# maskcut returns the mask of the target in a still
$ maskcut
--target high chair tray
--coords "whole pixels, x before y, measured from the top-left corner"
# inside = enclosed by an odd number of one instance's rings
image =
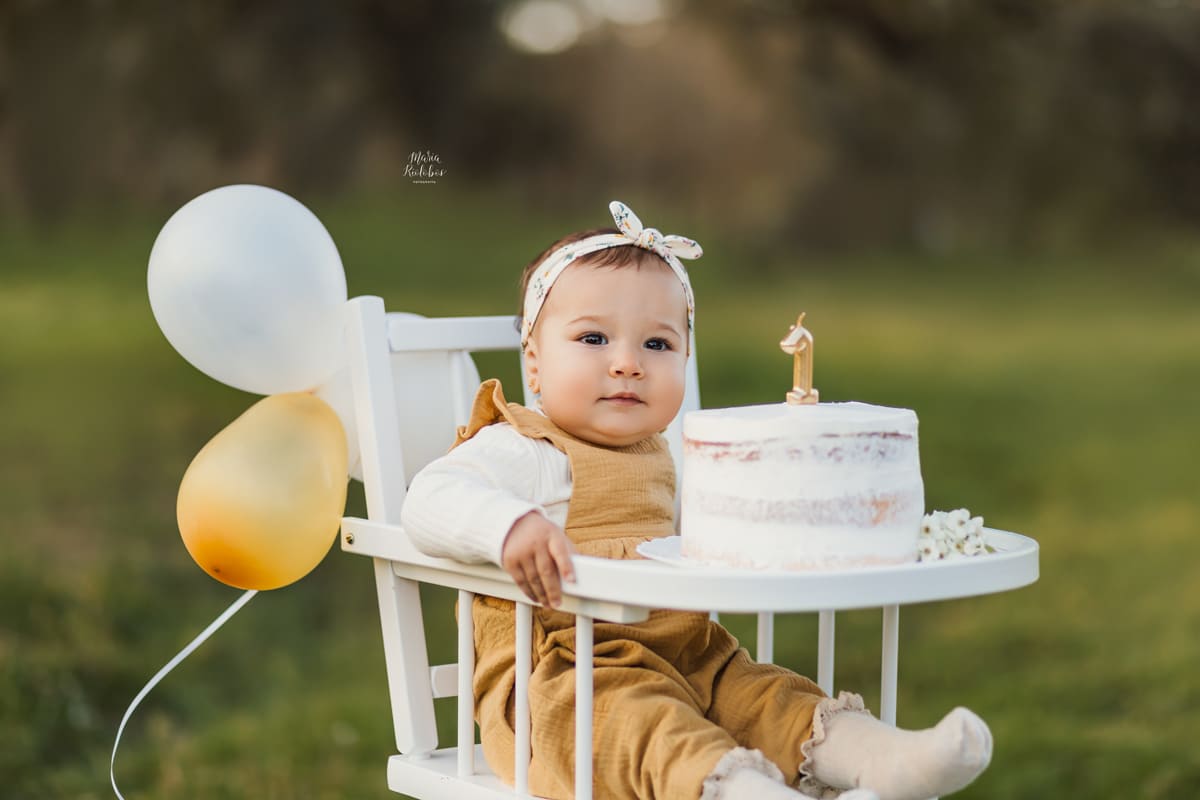
[[[718,561],[708,561],[687,556],[682,553],[682,536],[677,535],[648,540],[637,546],[637,552],[645,558],[681,568],[717,571],[746,571],[761,575],[767,573],[793,574],[799,570],[790,570],[780,567],[740,567],[724,564]],[[984,527],[983,532],[985,543],[993,552],[975,557],[987,557],[998,553],[1019,550],[1023,545],[1018,535]],[[894,565],[867,565],[819,570],[823,572],[856,572],[864,570],[876,570],[912,566],[916,561],[908,564]],[[960,559],[920,562],[922,568],[950,563]],[[817,570],[807,570],[811,573]]]
[[[1019,588],[1037,581],[1039,546],[1034,539],[1008,531],[985,529],[986,542],[997,552],[962,559],[822,572],[759,571],[708,566],[687,569],[653,560],[627,561],[575,556],[576,583],[564,585],[563,610],[607,620],[629,622],[643,620],[652,608],[739,613],[773,611],[782,613],[881,607],[981,595]],[[401,526],[345,517],[341,542],[344,551],[386,559],[395,575],[498,597],[529,602],[506,573],[495,565],[469,564],[423,555],[410,541]]]

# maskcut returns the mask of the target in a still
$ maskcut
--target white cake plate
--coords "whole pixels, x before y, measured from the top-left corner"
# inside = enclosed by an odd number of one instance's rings
[[[677,535],[649,540],[638,545],[637,552],[647,559],[677,567],[694,570],[711,570],[725,572],[787,574],[795,574],[799,571],[776,568],[733,567],[723,563],[687,557],[681,553],[682,537]],[[982,561],[1003,553],[1017,553],[1030,550],[1031,540],[1010,532],[983,528],[984,543],[995,552],[974,556],[919,562],[915,560],[907,564],[897,565],[868,565],[824,571],[820,571],[824,574],[831,572],[860,572],[876,570],[917,569],[928,569],[960,564],[971,561]]]

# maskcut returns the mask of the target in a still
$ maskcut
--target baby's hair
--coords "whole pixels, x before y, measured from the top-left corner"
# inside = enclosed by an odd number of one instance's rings
[[[652,251],[631,244],[610,247],[580,256],[571,264],[595,267],[623,268],[631,266],[637,268],[662,266],[669,268],[663,259]],[[524,310],[524,299],[531,275],[549,256],[563,246],[598,235],[621,233],[616,227],[604,227],[573,233],[559,239],[544,250],[525,267],[520,278],[516,327],[520,331]]]

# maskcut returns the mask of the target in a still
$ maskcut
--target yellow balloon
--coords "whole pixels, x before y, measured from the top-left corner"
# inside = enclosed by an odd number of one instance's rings
[[[325,402],[306,392],[271,395],[257,402],[208,442],[191,462],[182,480],[177,503],[177,520],[184,543],[196,563],[215,579],[239,588],[264,590],[281,587],[302,578],[320,562],[336,538],[347,495],[347,447],[342,425],[335,411]]]

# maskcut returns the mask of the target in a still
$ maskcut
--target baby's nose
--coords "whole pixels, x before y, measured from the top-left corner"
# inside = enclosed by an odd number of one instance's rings
[[[616,352],[610,366],[610,374],[616,377],[639,377],[644,373],[637,352],[628,348],[622,348]]]

